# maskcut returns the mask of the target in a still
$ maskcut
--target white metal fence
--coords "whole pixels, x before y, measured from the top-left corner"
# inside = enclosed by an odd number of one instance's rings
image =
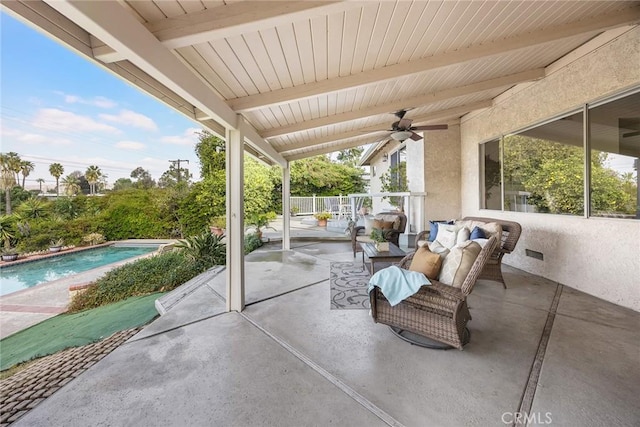
[[[349,206],[350,204],[349,197],[345,195],[331,196],[318,196],[314,195],[309,197],[291,196],[290,199],[290,208],[292,213],[304,215],[309,215],[321,212],[340,213],[340,206]]]

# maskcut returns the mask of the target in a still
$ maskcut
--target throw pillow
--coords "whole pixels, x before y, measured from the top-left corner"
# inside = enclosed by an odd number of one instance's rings
[[[428,240],[430,242],[436,241],[438,229],[438,224],[437,222],[429,221],[430,229]]]
[[[442,258],[445,258],[448,254],[450,250],[447,248],[441,245],[438,241],[435,241],[428,244],[428,247],[431,252],[439,254]]]
[[[480,245],[472,240],[468,240],[452,248],[442,264],[440,275],[438,280],[443,284],[450,285],[457,288],[461,288],[475,261],[481,250]]]
[[[374,219],[373,224],[373,228],[377,228],[382,230],[393,229],[393,224],[395,223],[376,219]]]
[[[459,244],[470,239],[470,232],[468,228],[464,227],[457,231],[456,238],[456,244]]]
[[[429,221],[429,228],[430,226],[428,241],[431,242],[435,241],[437,237],[438,229],[438,224],[441,223],[447,224],[451,225],[454,224],[454,221]]]
[[[468,228],[464,227],[460,228],[460,226],[456,224],[455,225],[439,223],[438,226],[438,234],[435,241],[439,241],[442,245],[448,248],[451,248],[456,245],[465,241],[469,240],[470,232]]]
[[[370,236],[371,230],[373,227],[373,218],[368,218],[367,216],[364,220],[365,234]]]
[[[409,270],[423,273],[428,279],[437,279],[438,275],[439,275],[442,262],[441,256],[430,251],[427,246],[418,248],[414,255]]]
[[[470,240],[482,239],[486,239],[486,236],[483,230],[477,226],[473,228],[473,230],[470,235]]]
[[[486,239],[491,237],[495,236],[497,240],[499,245],[501,244],[502,232],[502,228],[500,224],[496,222],[489,222],[479,227],[484,231]]]

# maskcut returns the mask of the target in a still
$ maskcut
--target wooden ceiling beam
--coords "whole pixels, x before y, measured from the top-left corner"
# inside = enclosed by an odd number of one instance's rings
[[[314,156],[324,154],[330,153],[346,149],[368,144],[375,141],[371,141],[363,143],[360,141],[350,141],[345,143],[329,146],[324,146],[310,151],[302,152],[283,156],[288,161],[297,160]]]
[[[376,133],[381,133],[380,128],[386,124],[390,126],[390,122],[375,125],[339,134],[329,135],[324,137],[281,146],[277,147],[277,151],[281,153],[309,147],[338,141],[350,138],[363,137]],[[412,117],[410,113],[407,116],[413,120],[412,125],[435,121],[454,116],[460,116],[472,111],[484,108],[488,108],[492,106],[493,100],[484,100],[447,109],[434,111],[420,116]]]
[[[380,114],[387,113],[405,108],[415,108],[442,101],[487,90],[511,86],[520,83],[539,79],[545,77],[545,71],[542,67],[514,74],[474,83],[468,85],[446,89],[431,93],[372,107],[306,121],[264,131],[260,134],[266,139],[312,129]]]
[[[227,100],[230,107],[238,112],[253,110],[337,92],[395,79],[406,76],[512,51],[574,36],[607,30],[640,22],[640,7],[635,7],[613,14],[603,15],[551,28],[545,28],[540,30],[465,48],[432,56],[359,73],[244,97]]]
[[[362,6],[362,2],[339,0],[335,0],[323,1],[245,1],[228,4],[192,13],[147,23],[145,26],[166,48],[173,49],[199,44],[218,39],[236,36],[249,32],[270,28],[300,20],[307,20],[313,17],[344,11]],[[114,49],[106,45],[96,45],[94,49],[95,55],[105,62],[112,62],[126,59],[126,57]]]

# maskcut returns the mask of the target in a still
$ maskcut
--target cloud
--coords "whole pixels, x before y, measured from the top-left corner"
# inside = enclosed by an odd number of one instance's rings
[[[47,136],[40,134],[27,132],[15,129],[3,128],[1,133],[3,137],[12,139],[16,142],[28,144],[49,145],[57,146],[66,145],[71,145],[72,141],[70,139]]]
[[[104,120],[114,122],[121,124],[139,128],[147,130],[156,131],[158,128],[155,122],[150,118],[144,115],[128,110],[122,110],[118,115],[100,114],[99,117]]]
[[[142,143],[134,141],[120,141],[115,144],[115,147],[122,149],[129,150],[142,150],[146,148],[146,145]]]
[[[120,130],[110,125],[98,122],[89,117],[78,115],[74,113],[52,108],[38,110],[31,124],[35,127],[50,130],[65,132],[105,132],[111,134],[121,134]]]
[[[201,132],[201,128],[188,128],[182,135],[170,136],[161,137],[161,141],[168,144],[181,145],[190,146],[194,146],[198,141],[198,137],[197,132]]]
[[[114,101],[102,96],[97,96],[91,99],[86,99],[79,96],[75,95],[66,94],[62,92],[56,92],[64,97],[64,102],[72,104],[77,103],[86,105],[90,105],[98,107],[107,109],[116,107],[117,103]]]

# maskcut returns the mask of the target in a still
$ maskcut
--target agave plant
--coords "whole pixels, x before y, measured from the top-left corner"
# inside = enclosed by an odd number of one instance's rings
[[[218,236],[207,231],[199,235],[191,236],[176,243],[175,247],[183,251],[187,257],[195,261],[203,271],[215,265],[226,265],[226,245],[222,242],[223,236]]]

